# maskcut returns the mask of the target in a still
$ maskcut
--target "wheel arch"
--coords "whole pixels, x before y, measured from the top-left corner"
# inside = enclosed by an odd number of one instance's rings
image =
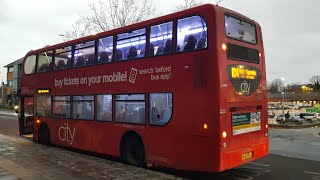
[[[129,130],[131,131],[127,131],[122,135],[119,146],[120,154],[120,158],[124,157],[123,156],[124,144],[125,141],[131,137],[134,137],[138,139],[141,143],[143,147],[142,147],[144,151],[144,161],[145,159],[146,153],[145,144],[142,138],[139,133],[135,132],[137,131]]]

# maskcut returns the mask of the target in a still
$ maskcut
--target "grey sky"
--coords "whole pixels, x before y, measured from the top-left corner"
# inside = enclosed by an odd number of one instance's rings
[[[320,64],[318,52],[320,45],[320,24],[317,20],[320,5],[320,1],[312,0],[299,1],[285,0],[224,0],[220,5],[241,13],[255,20],[262,26],[267,66],[267,80],[270,81],[276,78],[285,78],[285,83],[293,83],[298,82],[303,83],[307,82],[312,75],[320,75]],[[85,0],[30,0],[26,1],[22,0],[0,0],[0,47],[1,51],[0,56],[0,65],[1,67],[23,56],[31,49],[37,49],[47,45],[51,45],[62,42],[62,37],[57,36],[71,29],[73,23],[80,17],[90,13],[88,3],[96,0],[87,1]],[[167,13],[183,0],[164,0],[155,2],[156,7],[163,13]],[[1,68],[1,77],[5,80],[6,69]],[[204,2],[214,3],[217,1],[208,0]]]

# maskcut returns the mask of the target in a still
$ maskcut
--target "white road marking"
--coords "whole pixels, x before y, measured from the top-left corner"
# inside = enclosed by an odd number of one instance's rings
[[[250,164],[262,166],[269,167],[270,165],[258,163],[250,162],[247,163]]]
[[[285,154],[278,154],[285,157],[294,158],[296,158],[305,160],[318,161],[310,158],[298,156],[293,156]]]
[[[292,141],[304,143],[305,141],[298,140],[294,140]]]
[[[316,175],[320,175],[320,173],[312,172],[308,171],[304,171],[304,173]]]

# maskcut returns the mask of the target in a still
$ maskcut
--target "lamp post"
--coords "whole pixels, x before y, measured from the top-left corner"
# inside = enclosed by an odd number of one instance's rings
[[[282,98],[282,108],[283,106],[282,110],[282,114],[284,115],[284,107],[285,97],[285,93],[286,85],[284,85],[283,89],[284,87],[282,94],[283,95]],[[285,78],[281,78],[282,84],[284,84],[284,82]]]

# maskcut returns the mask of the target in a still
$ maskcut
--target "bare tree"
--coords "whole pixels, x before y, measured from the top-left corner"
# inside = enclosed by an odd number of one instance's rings
[[[69,32],[66,32],[64,36],[66,40],[74,39],[88,35],[105,31],[111,29],[124,26],[146,20],[156,14],[155,8],[151,0],[110,0],[106,1],[100,1],[96,4],[93,3],[89,4],[90,9],[94,15],[90,16],[81,17],[73,26],[73,30]]]
[[[191,8],[197,6],[204,4],[205,3],[201,0],[184,0],[184,3],[176,7],[174,11],[176,11],[174,12],[180,11]]]
[[[220,3],[224,0],[217,0],[216,3],[216,5],[220,5],[218,4]]]
[[[280,79],[275,79],[270,83],[268,88],[270,93],[277,93],[282,91],[284,86],[283,81]]]
[[[311,77],[309,81],[310,81],[313,86],[315,90],[320,90],[320,75],[315,75]]]
[[[72,39],[76,39],[82,37],[87,36],[91,34],[92,34],[91,27],[90,28],[89,24],[83,22],[84,19],[79,19],[79,20],[75,22],[76,23],[72,25],[73,30],[65,33],[66,34],[60,34],[58,35],[62,36],[64,41],[67,41]]]

